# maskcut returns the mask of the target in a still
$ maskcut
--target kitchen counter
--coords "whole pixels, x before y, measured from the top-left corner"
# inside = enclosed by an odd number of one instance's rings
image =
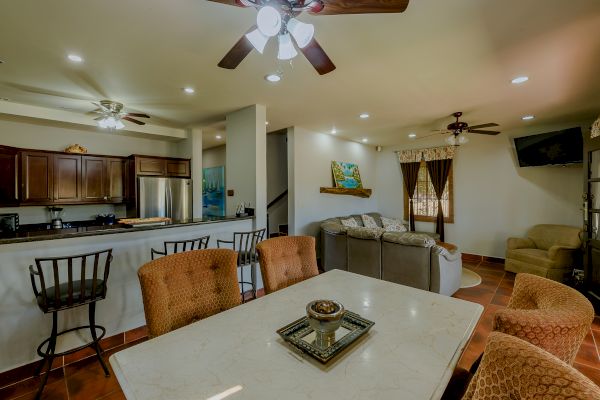
[[[176,227],[189,226],[241,220],[253,219],[253,216],[235,217],[237,216],[226,216],[224,217],[210,217],[180,221],[173,221],[160,225],[154,225],[136,226],[120,224],[108,225],[98,225],[80,226],[60,229],[40,230],[31,230],[33,231],[22,230],[12,233],[4,233],[0,234],[0,245],[18,243],[50,240],[74,238],[78,237],[102,235],[115,234],[150,230],[165,229]]]

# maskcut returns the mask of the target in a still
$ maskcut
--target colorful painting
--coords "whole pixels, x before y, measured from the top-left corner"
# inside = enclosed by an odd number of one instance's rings
[[[219,167],[203,168],[203,184],[202,188],[203,196],[203,217],[218,216],[225,216],[225,166],[217,166]]]
[[[362,188],[362,182],[360,176],[359,170],[357,164],[344,162],[332,161],[332,170],[335,183],[335,187],[344,188]]]

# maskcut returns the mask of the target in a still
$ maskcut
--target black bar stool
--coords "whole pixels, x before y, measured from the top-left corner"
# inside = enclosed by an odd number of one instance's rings
[[[29,266],[31,282],[38,306],[45,313],[52,313],[52,334],[38,346],[37,351],[42,360],[36,369],[35,376],[39,375],[47,361],[48,367],[36,395],[36,399],[40,397],[46,383],[55,358],[78,351],[87,347],[93,347],[106,376],[110,376],[109,371],[101,355],[103,351],[99,343],[107,331],[103,327],[95,324],[95,303],[106,297],[108,276],[112,259],[112,249],[75,256],[49,258],[35,258],[36,267]],[[57,332],[57,313],[61,311],[87,305],[88,305],[89,325],[72,328],[61,332]],[[56,353],[56,344],[58,336],[81,329],[89,329],[92,338],[91,342],[79,347],[62,352]],[[36,276],[39,283],[39,291],[36,281]],[[98,330],[102,331],[100,335],[96,335]],[[60,282],[65,276],[67,281]]]
[[[151,251],[151,259],[154,260],[155,254],[165,256],[169,254],[195,250],[206,249],[209,243],[210,235],[209,235],[198,238],[186,240],[176,241],[164,241],[164,251],[159,251],[152,248]]]
[[[217,247],[219,248],[222,243],[232,244],[233,250],[238,252],[238,256],[237,265],[240,269],[241,279],[240,284],[242,287],[241,294],[242,298],[242,302],[245,302],[245,285],[251,285],[252,299],[256,299],[256,265],[258,262],[258,255],[256,249],[257,244],[263,240],[267,228],[246,232],[235,232],[232,241],[222,240],[217,240]],[[251,278],[250,282],[244,280],[244,267],[250,266]]]

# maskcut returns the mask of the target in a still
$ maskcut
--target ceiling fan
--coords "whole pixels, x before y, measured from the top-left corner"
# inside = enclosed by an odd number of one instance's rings
[[[451,133],[452,134],[445,139],[447,143],[454,146],[458,146],[462,144],[466,144],[469,140],[465,133],[471,133],[489,135],[499,135],[499,131],[484,130],[481,128],[487,128],[499,126],[497,123],[489,123],[471,126],[466,122],[459,120],[463,113],[461,112],[456,112],[452,114],[456,119],[456,121],[449,124],[445,130],[436,130],[443,134]],[[428,135],[427,137],[432,135]]]
[[[95,119],[101,128],[114,129],[118,130],[126,127],[121,120],[132,122],[138,125],[144,125],[146,123],[131,117],[144,118],[151,118],[147,114],[139,113],[128,113],[123,110],[123,104],[121,103],[108,100],[103,100],[99,102],[91,102],[99,108],[93,112],[101,115]]]
[[[296,17],[305,11],[315,15],[357,14],[378,13],[400,13],[406,10],[409,0],[359,0],[355,1],[341,0],[208,0],[215,2],[241,7],[255,7],[258,11],[256,25],[252,26],[238,41],[218,64],[220,68],[235,69],[254,48],[262,54],[270,37],[277,36],[279,45],[278,60],[290,60],[298,54],[294,45],[296,45],[321,76],[333,71],[336,67],[314,37],[314,25],[298,21]]]

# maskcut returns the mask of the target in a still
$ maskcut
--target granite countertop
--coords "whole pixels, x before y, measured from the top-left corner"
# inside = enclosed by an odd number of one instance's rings
[[[231,216],[223,217],[209,217],[178,221],[172,221],[163,225],[155,225],[135,226],[116,223],[112,225],[95,225],[79,226],[60,229],[30,230],[20,230],[16,232],[4,233],[0,233],[0,245],[5,244],[39,241],[72,238],[79,237],[122,233],[171,228],[192,225],[210,224],[231,221],[253,219],[253,216],[245,216],[241,217]]]

